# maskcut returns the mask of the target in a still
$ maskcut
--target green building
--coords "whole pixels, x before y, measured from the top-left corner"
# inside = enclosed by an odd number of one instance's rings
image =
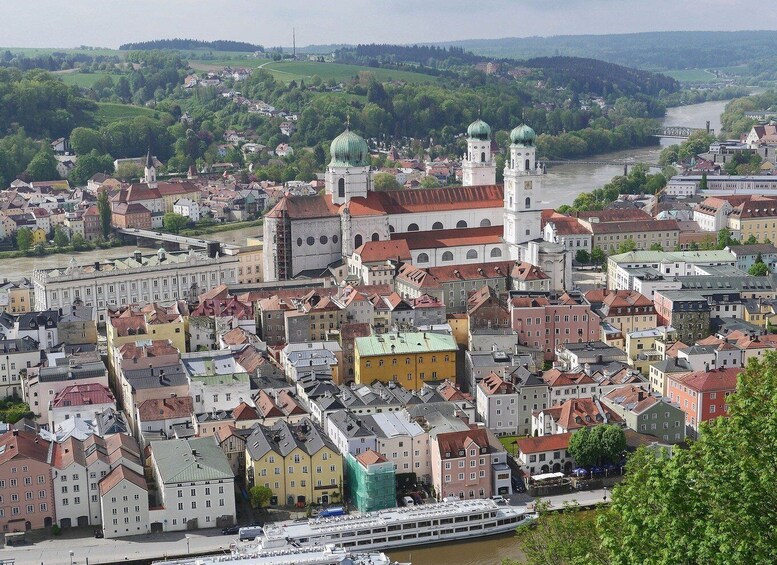
[[[348,497],[352,504],[361,512],[365,512],[396,507],[396,493],[395,464],[388,461],[378,453],[369,449],[355,457],[350,454],[346,454],[345,461],[347,482],[346,482]]]

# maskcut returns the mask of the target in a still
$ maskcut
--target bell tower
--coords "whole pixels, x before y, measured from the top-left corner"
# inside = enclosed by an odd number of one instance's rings
[[[348,125],[345,131],[334,139],[330,146],[331,160],[327,167],[325,175],[325,189],[327,194],[331,196],[332,203],[338,205],[346,204],[353,197],[366,197],[368,192],[371,188],[369,148],[363,138],[351,131]]]
[[[462,162],[462,186],[493,185],[496,181],[496,169],[491,152],[491,129],[489,125],[479,118],[468,126],[467,133],[467,152]]]
[[[156,184],[156,170],[150,148],[149,147],[146,159],[144,170],[144,182],[149,185],[152,185]]]
[[[521,125],[512,130],[510,136],[511,142],[509,159],[506,163],[504,171],[504,239],[511,247],[511,258],[520,259],[520,252],[517,246],[542,237],[541,226],[541,210],[539,200],[542,190],[542,171],[538,169],[536,162],[535,131],[527,125]]]

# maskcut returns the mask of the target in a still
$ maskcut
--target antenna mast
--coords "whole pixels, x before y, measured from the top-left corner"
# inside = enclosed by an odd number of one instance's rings
[[[294,27],[293,30],[293,59],[296,59],[296,31]]]

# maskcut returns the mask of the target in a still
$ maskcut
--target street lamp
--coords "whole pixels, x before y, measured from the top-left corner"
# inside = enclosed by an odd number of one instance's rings
[[[73,564],[74,551],[70,550],[69,552],[70,560],[70,565],[74,565]]]
[[[190,553],[190,537],[187,533],[185,536],[187,544],[187,555],[191,554]]]
[[[603,487],[604,493],[604,502],[606,502],[607,498],[607,487]]]

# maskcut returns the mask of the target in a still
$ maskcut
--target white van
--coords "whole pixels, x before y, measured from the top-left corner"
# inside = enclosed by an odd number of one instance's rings
[[[508,503],[506,499],[503,496],[499,495],[495,495],[490,498],[499,505],[507,505]]]
[[[404,496],[403,499],[405,506],[413,506],[416,504],[415,503],[412,497],[408,496]]]

